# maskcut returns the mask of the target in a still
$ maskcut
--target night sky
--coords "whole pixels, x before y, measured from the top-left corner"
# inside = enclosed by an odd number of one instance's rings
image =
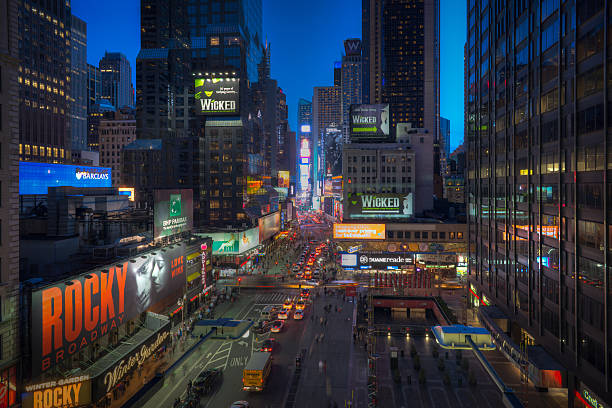
[[[328,86],[333,84],[333,62],[341,59],[344,38],[361,37],[361,0],[311,0],[307,1],[263,0],[264,34],[271,46],[272,56],[272,75],[286,94],[290,110],[289,117],[292,130],[296,130],[296,108],[298,99],[302,97],[311,101],[313,86]],[[88,62],[97,66],[105,51],[124,53],[131,62],[133,81],[135,87],[135,62],[140,46],[140,0],[106,0],[102,2],[87,0],[72,0],[72,13],[88,23]],[[441,0],[441,115],[451,120],[452,149],[463,141],[463,51],[466,35],[466,0]]]

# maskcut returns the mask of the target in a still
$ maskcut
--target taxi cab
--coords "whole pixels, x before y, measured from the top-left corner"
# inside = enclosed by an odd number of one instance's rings
[[[292,301],[289,299],[288,299],[284,302],[283,307],[283,309],[287,310],[291,310],[293,306]]]

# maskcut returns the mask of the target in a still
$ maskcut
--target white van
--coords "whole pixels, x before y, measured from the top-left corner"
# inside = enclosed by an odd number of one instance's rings
[[[269,305],[264,307],[261,313],[261,318],[265,320],[269,320],[275,318],[277,313],[277,309],[275,306]]]

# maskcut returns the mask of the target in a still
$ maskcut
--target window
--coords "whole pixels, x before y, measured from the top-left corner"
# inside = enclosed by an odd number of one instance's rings
[[[438,237],[438,233],[434,231],[433,233],[432,231],[432,239],[437,239]]]
[[[439,238],[441,239],[445,239],[446,233],[444,231],[440,231],[442,232],[439,232]]]
[[[420,231],[415,231],[414,233],[415,239],[420,239],[421,237]]]
[[[409,231],[405,231],[405,237],[406,239],[410,239],[411,237],[411,232]]]
[[[422,238],[424,239],[428,239],[428,232],[424,231],[423,233],[422,231]]]
[[[579,76],[577,80],[577,97],[580,98],[596,93],[603,89],[603,70],[601,65]]]
[[[218,46],[220,45],[220,41],[219,37],[210,37],[210,45],[213,46]]]

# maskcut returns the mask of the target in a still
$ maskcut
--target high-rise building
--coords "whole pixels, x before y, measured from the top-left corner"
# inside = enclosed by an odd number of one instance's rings
[[[534,386],[567,388],[568,406],[600,406],[603,401],[612,401],[612,342],[610,260],[611,241],[609,219],[611,186],[607,175],[612,163],[612,149],[610,141],[611,112],[608,100],[610,63],[608,50],[611,45],[609,11],[602,1],[514,1],[468,1],[466,144],[467,155],[468,241],[474,243],[469,254],[470,302],[479,306],[481,320],[504,344],[505,354],[527,364],[531,379],[546,360],[546,367],[557,367],[547,378],[537,377]]]
[[[344,41],[345,55],[342,56],[341,81],[342,127],[344,142],[348,143],[349,139],[349,120],[350,104],[362,104],[362,70],[361,47],[361,40],[356,38],[352,38]]]
[[[0,388],[4,390],[0,397],[0,406],[13,406],[17,401],[19,358],[20,354],[19,339],[19,265],[19,157],[18,153],[19,139],[19,120],[20,106],[18,76],[19,78],[19,29],[18,24],[19,0],[6,0],[0,10],[0,25],[3,29],[0,39],[0,195],[2,199],[0,203],[0,282],[0,310],[2,310],[2,325],[0,325]]]
[[[297,120],[298,131],[297,129],[298,136],[302,136],[303,134],[311,132],[312,122],[312,102],[304,99],[300,98],[298,102],[297,113]]]
[[[298,118],[297,127],[298,125],[296,144],[296,149],[299,155],[299,159],[297,159],[296,179],[297,189],[302,192],[307,191],[310,180],[310,164],[312,152],[312,141],[313,109],[312,102],[304,99],[300,98],[298,102],[297,113]]]
[[[313,112],[312,138],[313,156],[311,172],[311,177],[316,194],[322,192],[322,181],[325,174],[325,170],[327,166],[325,162],[325,155],[326,139],[333,137],[337,134],[328,129],[341,129],[342,119],[342,109],[341,86],[332,86],[330,87],[313,87],[313,102],[312,106]],[[336,141],[343,142],[340,136]]]
[[[25,1],[20,7],[19,30],[19,58],[20,64],[18,81],[20,86],[19,98],[20,104],[19,123],[20,139],[19,154],[21,160],[64,163],[71,160],[70,102],[71,48],[69,39],[71,34],[71,10],[69,2],[45,2],[33,5]]]
[[[93,105],[99,102],[101,89],[100,88],[100,69],[94,65],[88,64],[87,70],[87,88],[88,108]]]
[[[123,53],[117,52],[105,52],[104,57],[100,60],[99,65],[101,80],[101,85],[100,98],[107,100],[117,109],[126,106],[133,106],[134,102],[132,96],[131,73],[131,66],[128,59]]]
[[[70,114],[71,122],[70,126],[71,134],[71,142],[73,150],[85,150],[87,147],[87,127],[88,89],[87,39],[87,23],[73,15],[71,23],[71,69],[70,94]]]
[[[425,128],[437,138],[439,117],[439,0],[362,0],[363,70],[363,103],[390,103],[391,126],[393,129],[399,123],[411,123],[414,128]]]
[[[122,159],[122,151],[125,146],[133,142],[136,138],[136,125],[134,112],[132,108],[126,107],[116,112],[112,116],[108,115],[101,120],[98,127],[99,139],[99,162],[100,166],[112,169],[112,179],[113,187],[119,187],[121,183]]]
[[[446,174],[447,170],[448,161],[450,157],[450,120],[442,117],[440,117],[440,135],[439,139],[440,153],[440,167],[442,175]]]

